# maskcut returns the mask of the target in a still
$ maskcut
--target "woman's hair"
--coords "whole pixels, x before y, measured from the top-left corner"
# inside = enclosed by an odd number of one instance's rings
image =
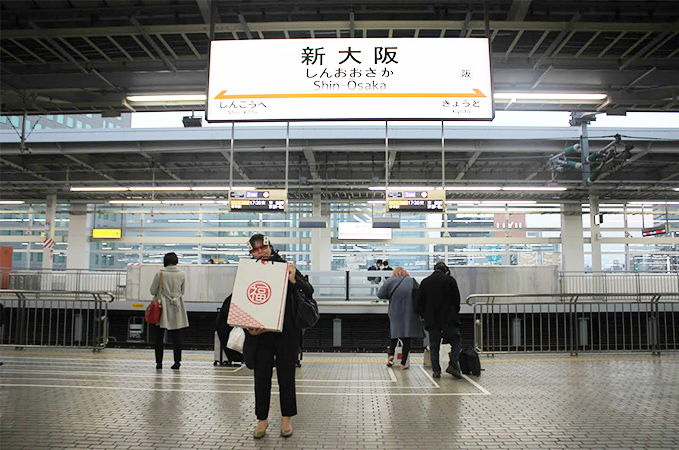
[[[164,256],[164,267],[166,267],[172,265],[177,265],[178,263],[178,258],[176,254],[177,253],[172,252],[168,253]]]
[[[270,243],[268,236],[261,234],[254,234],[249,239],[247,244],[250,251],[254,248],[256,243],[261,243],[261,246],[270,246],[273,248]]]
[[[400,267],[396,267],[393,271],[393,275],[396,276],[401,276],[408,277],[409,275],[409,273],[404,268],[399,266]]]

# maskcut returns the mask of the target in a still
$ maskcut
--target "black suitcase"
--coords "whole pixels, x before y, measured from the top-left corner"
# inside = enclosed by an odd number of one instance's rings
[[[458,362],[459,362],[460,370],[463,374],[479,376],[482,370],[479,356],[473,346],[467,345],[461,349]]]

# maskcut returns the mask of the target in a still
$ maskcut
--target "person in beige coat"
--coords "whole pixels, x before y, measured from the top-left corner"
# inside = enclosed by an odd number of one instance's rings
[[[150,288],[150,293],[158,300],[161,307],[161,316],[158,325],[151,325],[155,330],[155,347],[156,369],[162,369],[164,333],[167,329],[173,344],[174,364],[171,369],[180,369],[182,345],[181,336],[183,329],[189,326],[188,316],[183,298],[186,277],[184,273],[176,267],[178,263],[178,257],[173,251],[164,256],[164,267],[155,276]]]

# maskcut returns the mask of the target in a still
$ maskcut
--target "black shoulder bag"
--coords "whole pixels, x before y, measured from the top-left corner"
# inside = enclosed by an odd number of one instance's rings
[[[313,327],[318,321],[320,317],[317,302],[312,297],[308,297],[300,288],[293,288],[292,293],[294,312],[294,317],[297,327],[297,328],[304,329]]]

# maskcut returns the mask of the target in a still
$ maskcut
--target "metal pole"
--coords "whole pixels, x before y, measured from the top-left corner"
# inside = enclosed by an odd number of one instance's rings
[[[590,175],[590,164],[588,160],[589,154],[588,129],[587,124],[588,126],[588,121],[583,121],[580,125],[580,138],[581,152],[582,174],[583,186],[587,185]]]
[[[389,122],[385,121],[385,199],[387,196],[386,190],[388,189],[389,180],[389,176],[388,143],[388,123]]]
[[[234,151],[235,129],[235,122],[232,122],[231,134],[230,147],[230,163],[229,186],[229,195],[230,197],[233,185],[233,178],[234,156]]]
[[[290,125],[290,121],[286,122],[286,143],[285,148],[286,146],[285,155],[285,189],[287,192],[288,186],[288,180],[289,174],[288,176],[289,164],[289,145]]]

